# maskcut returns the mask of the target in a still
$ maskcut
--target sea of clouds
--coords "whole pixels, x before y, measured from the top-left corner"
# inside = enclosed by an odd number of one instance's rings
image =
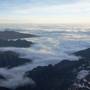
[[[28,63],[24,65],[16,67],[10,69],[4,68],[0,68],[0,75],[1,75],[6,78],[6,80],[2,79],[0,79],[0,86],[11,88],[15,88],[19,86],[27,85],[28,84],[35,85],[36,83],[32,79],[25,76],[25,73],[29,71],[38,66],[46,66],[50,64],[54,65],[55,64],[61,62],[63,60],[80,60],[78,59],[82,57],[78,57],[72,54],[73,53],[83,49],[89,48],[90,46],[89,38],[90,39],[89,33],[86,33],[84,29],[82,32],[80,31],[81,29],[78,31],[70,31],[71,28],[67,28],[69,29],[65,32],[59,31],[51,31],[51,27],[49,31],[45,30],[44,31],[38,30],[37,32],[35,31],[25,31],[28,32],[32,32],[32,33],[40,35],[41,37],[34,38],[28,39],[25,40],[36,42],[35,43],[32,47],[28,48],[20,48],[10,47],[4,48],[6,47],[0,48],[0,51],[12,51],[16,52],[20,54],[20,57],[27,58],[32,60],[32,63]],[[77,29],[76,27],[75,29]]]

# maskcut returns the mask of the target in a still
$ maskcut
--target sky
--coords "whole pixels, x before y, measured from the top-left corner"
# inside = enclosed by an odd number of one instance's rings
[[[90,23],[90,0],[0,0],[0,23]]]

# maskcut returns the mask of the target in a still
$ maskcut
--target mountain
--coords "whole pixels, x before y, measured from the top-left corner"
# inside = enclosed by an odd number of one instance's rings
[[[19,57],[19,54],[11,51],[3,51],[5,52],[0,52],[0,67],[3,67],[10,68],[14,67],[25,64],[26,63],[33,61],[31,60]]]
[[[36,37],[36,35],[30,34],[26,34],[13,31],[0,31],[0,39],[5,39],[3,40],[12,39],[16,39],[25,38]]]
[[[19,39],[15,40],[6,40],[0,39],[0,47],[20,47],[18,48],[26,47],[30,47],[33,43],[34,42],[23,40]]]

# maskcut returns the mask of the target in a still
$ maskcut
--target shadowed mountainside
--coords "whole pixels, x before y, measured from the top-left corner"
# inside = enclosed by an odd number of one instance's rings
[[[16,40],[12,41],[14,40],[4,40],[0,39],[0,47],[17,47],[21,48],[24,47],[30,47],[33,43],[34,42],[23,40],[20,39]]]
[[[0,39],[5,39],[3,40],[12,39],[16,39],[25,38],[36,37],[36,35],[30,34],[26,34],[13,31],[0,31]]]
[[[75,53],[75,55],[83,57],[82,58],[78,60],[80,61],[72,61],[64,60],[61,62],[53,66],[51,65],[43,67],[38,67],[29,72],[27,72],[27,75],[35,81],[37,85],[35,88],[31,89],[32,90],[90,90],[90,83],[89,85],[90,79],[89,80],[90,74],[87,74],[89,75],[85,77],[80,80],[79,80],[76,78],[79,72],[83,70],[85,70],[89,71],[90,69],[90,47],[89,49],[83,50]],[[87,81],[87,83],[82,81],[84,81],[85,78]],[[77,85],[76,86],[72,85],[75,83],[77,83]],[[80,83],[75,82],[77,81]],[[78,86],[79,83],[80,86]],[[82,75],[84,75],[83,73]],[[23,88],[22,90],[24,90]]]
[[[5,67],[10,68],[14,67],[25,64],[26,63],[31,62],[31,60],[19,57],[19,54],[16,53],[11,51],[7,51],[3,52],[0,52],[0,67]]]

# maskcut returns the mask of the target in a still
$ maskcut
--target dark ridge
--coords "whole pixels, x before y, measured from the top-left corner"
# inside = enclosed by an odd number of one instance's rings
[[[19,54],[16,53],[11,51],[6,51],[4,52],[0,52],[0,67],[5,67],[10,68],[14,67],[25,64],[26,63],[32,62],[31,61],[31,60],[19,57]]]
[[[1,75],[0,76],[0,81],[1,79],[6,80],[6,78]]]
[[[3,87],[0,87],[0,90],[11,90],[11,89]]]
[[[32,90],[34,86],[28,85],[26,85],[24,86],[18,87],[14,90]]]
[[[85,58],[90,58],[90,48],[87,49],[83,50],[82,50],[73,54],[77,55],[75,56],[87,57]]]
[[[33,43],[34,42],[23,40],[19,39],[14,41],[12,40],[4,40],[0,39],[0,47],[22,47],[20,48],[25,47],[30,47]]]
[[[51,66],[43,67],[39,67],[35,69],[30,72],[27,73],[28,77],[30,77],[36,82],[37,86],[33,89],[31,90],[68,90],[68,86],[69,88],[70,86],[73,82],[75,78],[76,74],[72,72],[75,67],[74,63],[78,64],[77,63],[77,62],[67,62],[69,67],[66,67],[60,68],[61,66],[59,66],[59,64],[62,65],[60,63],[57,65],[53,66],[49,65]],[[73,63],[74,66],[73,66],[69,64]],[[63,63],[62,64],[63,66]]]
[[[30,34],[26,34],[13,31],[0,31],[0,39],[5,39],[3,40],[12,39],[17,39],[24,38],[37,37],[37,35]]]

